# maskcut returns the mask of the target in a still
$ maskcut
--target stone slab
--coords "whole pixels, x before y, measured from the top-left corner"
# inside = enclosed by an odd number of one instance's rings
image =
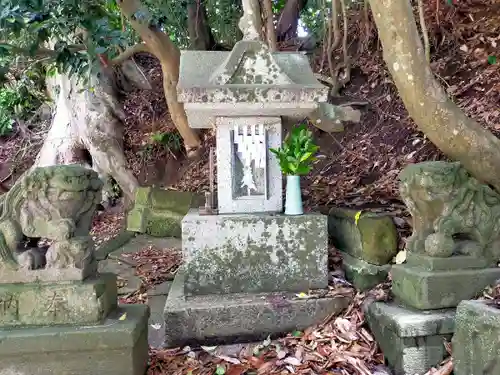
[[[95,257],[98,262],[107,258],[109,254],[126,245],[135,238],[136,234],[135,232],[128,231],[123,229],[118,235],[111,239],[105,242],[98,246],[95,252]]]
[[[111,273],[117,275],[118,279],[117,281],[118,291],[118,295],[126,295],[134,292],[140,288],[143,284],[141,279],[135,273],[135,268],[124,262],[118,260],[112,259],[107,259],[99,262],[99,272],[106,273]]]
[[[463,301],[457,306],[456,325],[456,330],[452,341],[453,347],[454,371],[454,375],[495,375],[500,374],[500,308],[489,306],[482,301]]]
[[[445,339],[451,339],[454,328],[455,310],[418,311],[404,308],[392,303],[373,302],[365,308],[365,317],[370,328],[380,346],[389,366],[393,371],[395,375],[406,375],[425,374],[430,368],[439,364],[447,354],[443,344]]]
[[[99,322],[103,319],[116,307],[117,297],[116,276],[112,274],[102,274],[81,282],[39,283],[11,284],[0,284],[0,326],[48,325],[65,324],[90,324]]]
[[[94,274],[97,270],[97,262],[95,261],[87,264],[82,268],[73,267],[61,268],[46,268],[34,270],[21,269],[17,270],[10,269],[6,267],[0,267],[0,283],[19,283],[52,282],[81,281]]]
[[[356,258],[375,265],[385,265],[391,262],[392,258],[397,254],[398,248],[398,234],[395,224],[390,216],[368,212],[335,207],[329,210],[328,215],[328,232],[331,239],[336,248]]]
[[[147,305],[120,305],[102,324],[86,326],[62,326],[27,328],[11,329],[0,329],[0,369],[8,374],[27,375],[145,375],[148,358],[147,330],[149,311]],[[127,318],[119,320],[125,313]]]
[[[455,307],[463,300],[471,299],[481,293],[485,287],[494,283],[500,276],[500,268],[472,269],[441,271],[435,271],[431,272],[418,268],[413,268],[407,265],[394,265],[391,270],[392,280],[392,291],[395,297],[404,304],[421,310],[449,308]]]
[[[166,302],[164,312],[166,345],[170,347],[196,344],[215,345],[229,343],[248,342],[262,340],[269,335],[274,336],[291,332],[297,329],[301,330],[320,322],[331,314],[339,313],[349,305],[350,298],[341,296],[312,299],[296,299],[294,294],[279,294],[273,293],[217,295],[188,297],[184,295],[184,271],[178,271]]]
[[[328,284],[327,253],[327,217],[319,214],[309,214],[297,216],[273,215],[267,214],[200,215],[192,209],[183,220],[182,246],[186,266],[185,291],[186,295],[200,295],[283,291],[296,292],[305,292],[310,289],[319,289],[326,288]]]
[[[464,256],[460,255],[444,258],[427,256],[422,254],[416,254],[412,252],[407,252],[406,263],[409,267],[418,268],[428,271],[441,271],[467,269],[481,269],[488,268],[489,264],[489,261],[483,258],[479,258],[471,256]]]
[[[346,253],[341,252],[343,261],[343,268],[345,272],[346,279],[354,285],[358,289],[362,291],[370,289],[382,282],[385,281],[391,268],[390,264],[382,266],[371,264],[360,259],[355,258]]]

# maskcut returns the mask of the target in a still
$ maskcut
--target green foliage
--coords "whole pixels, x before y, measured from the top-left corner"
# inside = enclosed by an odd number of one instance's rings
[[[97,58],[99,54],[106,54],[115,55],[118,51],[116,47],[126,47],[134,34],[128,29],[121,31],[121,16],[119,10],[111,0],[87,0],[82,2],[74,0],[0,0],[0,60],[12,63],[22,56],[24,60],[52,63],[58,70],[71,76],[75,74],[80,77],[85,79],[98,71],[99,66]]]
[[[156,132],[151,135],[151,141],[154,143],[163,145],[167,149],[171,151],[181,151],[183,143],[181,135],[176,131],[172,132]]]
[[[316,159],[314,155],[319,149],[319,147],[313,143],[312,132],[307,129],[306,125],[304,124],[294,128],[290,134],[288,134],[281,148],[275,149],[271,148],[270,151],[274,153],[277,157],[282,171],[285,175],[304,175],[310,172],[312,168],[312,164]]]
[[[25,120],[35,112],[45,99],[43,95],[40,91],[40,87],[36,86],[38,82],[31,79],[30,73],[20,79],[0,87],[0,136],[8,135],[12,130],[12,126],[16,119]]]

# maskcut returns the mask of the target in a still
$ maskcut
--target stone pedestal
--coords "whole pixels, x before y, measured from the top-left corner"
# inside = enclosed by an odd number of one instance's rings
[[[454,318],[456,306],[464,299],[469,299],[479,294],[488,285],[500,278],[500,268],[487,268],[488,262],[483,259],[470,256],[456,256],[445,258],[427,256],[422,254],[408,253],[406,264],[392,266],[392,291],[396,300],[401,306],[374,303],[368,309],[368,322],[390,365],[394,370],[396,375],[406,375],[423,374],[430,368],[439,364],[445,355],[444,339],[450,340],[454,331]],[[472,373],[465,372],[459,375],[472,375]]]
[[[393,281],[392,289],[396,298],[407,305],[419,309],[435,309],[456,307],[461,301],[471,299],[481,293],[485,287],[493,283],[500,278],[500,268],[485,268],[485,261],[471,256],[456,256],[445,258],[433,257],[409,253],[407,264],[393,266],[391,272]]]
[[[165,345],[171,347],[202,344],[213,345],[264,340],[268,335],[274,336],[298,330],[302,330],[320,322],[331,314],[339,313],[347,307],[350,301],[348,297],[325,297],[306,299],[299,299],[295,293],[248,293],[216,294],[192,296],[186,296],[184,292],[185,273],[178,271],[168,296],[164,311],[166,336]]]
[[[149,312],[146,305],[121,305],[99,323],[91,325],[51,326],[41,327],[0,329],[0,374],[31,375],[93,375],[97,374],[116,375],[141,375],[145,373],[148,357],[147,329]],[[126,313],[126,319],[120,319]]]
[[[454,370],[454,375],[493,375],[500,374],[500,309],[494,306],[489,306],[483,301],[462,301],[457,308],[456,320],[455,325],[456,327],[452,342],[453,346]]]
[[[32,283],[0,284],[0,370],[9,370],[8,374],[33,375],[50,375],[54,374],[81,375],[107,374],[112,375],[144,375],[148,358],[147,332],[149,311],[148,306],[140,305],[117,306],[117,293],[116,276],[112,274],[96,274],[84,280],[40,282]]]
[[[327,294],[328,285],[326,216],[313,214],[296,216],[265,214],[244,214],[200,216],[193,210],[183,219],[183,251],[185,259],[184,269],[177,274],[165,305],[166,345],[174,346],[196,343],[218,343],[238,339],[243,341],[259,339],[270,334],[280,334],[307,327],[346,307],[349,299],[342,297],[319,297]],[[318,298],[299,299],[296,294],[316,289]]]
[[[445,339],[449,340],[453,336],[455,309],[422,311],[401,307],[395,304],[389,304],[376,302],[371,304],[366,308],[365,315],[370,328],[381,348],[388,364],[394,372],[394,375],[406,375],[425,374],[430,368],[440,363],[447,355],[443,344]]]

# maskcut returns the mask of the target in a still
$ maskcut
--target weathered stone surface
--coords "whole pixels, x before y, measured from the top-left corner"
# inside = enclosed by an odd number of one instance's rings
[[[447,354],[443,344],[445,339],[450,339],[454,329],[454,310],[416,311],[400,307],[396,305],[376,302],[371,304],[366,308],[365,315],[370,328],[381,348],[387,361],[395,375],[407,375],[424,374],[432,367],[438,365]]]
[[[350,297],[330,297],[314,299],[297,299],[293,293],[281,294],[262,293],[258,294],[238,294],[186,297],[183,290],[184,280],[184,272],[178,271],[166,302],[164,315],[165,321],[166,345],[171,346],[180,346],[199,343],[210,345],[231,342],[242,342],[262,339],[270,335],[284,334],[297,329],[301,330],[318,323],[331,314],[339,313],[349,305]]]
[[[317,81],[311,69],[307,57],[299,53],[281,52],[271,53],[263,42],[242,40],[237,43],[231,52],[195,51],[181,51],[178,94],[179,101],[184,103],[189,122],[192,127],[207,128],[215,123],[215,117],[246,116],[284,116],[286,120],[291,119],[300,121],[316,108],[319,102],[327,102],[328,88]],[[253,60],[257,65],[250,65]]]
[[[463,300],[471,299],[482,292],[485,287],[493,283],[500,278],[500,268],[450,270],[429,272],[419,268],[413,268],[407,265],[394,265],[391,270],[392,280],[392,292],[397,299],[407,305],[419,309],[438,309],[455,307]]]
[[[135,238],[136,234],[137,233],[126,230],[122,230],[118,235],[111,239],[105,242],[98,246],[95,252],[95,257],[98,262],[107,258],[109,254],[124,246],[128,243]]]
[[[99,262],[99,272],[104,273],[111,273],[119,276],[118,285],[118,295],[125,295],[134,292],[140,288],[142,284],[142,280],[135,274],[135,268],[125,263],[118,260],[111,259],[107,259]]]
[[[414,268],[420,268],[426,271],[439,271],[467,269],[481,269],[488,268],[489,262],[483,258],[477,258],[470,256],[465,256],[459,255],[446,258],[435,257],[409,252],[411,253],[407,253],[406,262],[406,266]]]
[[[59,166],[39,167],[25,173],[1,200],[0,212],[0,282],[17,282],[38,280],[80,280],[95,272],[93,240],[89,235],[92,218],[101,199],[101,189],[103,185],[96,172],[78,165],[57,165]],[[21,247],[24,236],[31,238],[45,238],[53,241],[47,252],[35,247],[27,249]]]
[[[183,221],[183,253],[186,265],[185,292],[187,296],[194,295],[284,291],[299,292],[327,287],[328,280],[327,259],[327,229],[326,216],[313,214],[293,216],[263,214],[215,215],[202,216],[192,209]]]
[[[370,289],[382,282],[385,281],[388,275],[391,265],[378,266],[353,257],[346,253],[342,253],[343,264],[343,268],[345,271],[346,279],[354,285],[358,289],[362,291]]]
[[[361,212],[356,221],[356,217],[359,211],[342,208],[333,208],[329,211],[328,218],[328,232],[334,244],[338,249],[347,253],[354,257],[376,265],[383,265],[388,264],[397,253],[398,249],[398,235],[395,224],[389,216],[382,215],[368,212]]]
[[[87,326],[82,325],[68,326],[38,327],[0,330],[0,371],[11,371],[6,374],[25,375],[128,375],[144,375],[146,370],[148,358],[147,328],[149,312],[148,307],[144,305],[121,305],[116,311],[100,324]],[[118,319],[126,313],[126,320]]]
[[[400,195],[411,213],[413,222],[413,232],[407,243],[408,252],[422,253],[437,257],[449,257],[455,255],[466,255],[487,260],[490,267],[495,267],[500,255],[500,248],[498,244],[500,240],[500,195],[488,186],[471,177],[465,169],[458,163],[452,163],[439,161],[414,164],[408,166],[400,173]],[[459,246],[463,238],[467,238],[468,246]],[[471,246],[470,242],[475,242],[476,246]]]
[[[186,192],[182,192],[149,187],[142,187],[137,189],[134,207],[127,216],[127,230],[134,232],[146,233],[158,237],[180,237],[181,233],[181,222],[183,217],[187,213],[193,202],[193,194]]]
[[[0,284],[0,326],[43,325],[70,324],[90,324],[99,322],[107,316],[116,306],[117,301],[116,276],[112,274],[105,274],[82,281],[51,283],[34,283]]]
[[[463,301],[458,306],[456,314],[456,327],[452,342],[453,346],[454,372],[455,375],[495,375],[500,374],[500,309],[495,307],[486,305],[483,301]]]

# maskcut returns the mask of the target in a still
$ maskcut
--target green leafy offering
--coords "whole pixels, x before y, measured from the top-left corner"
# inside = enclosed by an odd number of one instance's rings
[[[311,171],[313,162],[317,160],[314,156],[319,149],[319,147],[313,143],[312,131],[307,130],[306,125],[303,124],[294,128],[291,133],[287,135],[281,148],[275,149],[272,148],[269,150],[277,156],[281,170],[286,175],[306,175]]]

